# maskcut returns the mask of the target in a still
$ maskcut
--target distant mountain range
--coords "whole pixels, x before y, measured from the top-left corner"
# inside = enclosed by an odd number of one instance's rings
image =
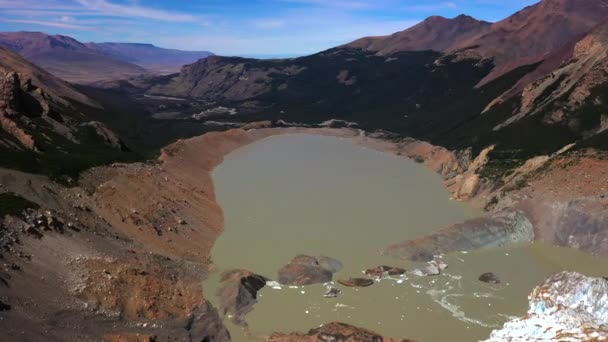
[[[178,72],[183,65],[192,63],[200,59],[213,55],[213,53],[208,51],[185,51],[181,50],[160,48],[151,44],[131,43],[88,43],[87,46],[109,56],[141,66],[149,70],[157,71],[167,73]]]
[[[67,81],[81,83],[122,79],[149,73],[169,73],[177,71],[182,65],[194,62],[212,54],[206,51],[184,51],[165,49],[148,44],[110,43],[82,43],[70,37],[58,35],[49,35],[38,32],[5,32],[0,34],[0,46],[13,51],[42,67],[51,73]]]
[[[383,37],[369,37],[307,57],[279,60],[260,60],[229,57],[213,57],[185,66],[179,75],[168,81],[164,79],[148,88],[148,94],[204,99],[235,108],[245,115],[305,123],[311,123],[334,118],[357,122],[367,129],[383,129],[457,149],[471,147],[476,151],[491,144],[499,144],[494,153],[499,154],[501,149],[512,158],[525,158],[531,155],[554,152],[571,143],[597,146],[607,138],[608,116],[608,43],[608,0],[544,0],[496,23],[488,23],[463,15],[453,18],[431,17],[407,30]]]

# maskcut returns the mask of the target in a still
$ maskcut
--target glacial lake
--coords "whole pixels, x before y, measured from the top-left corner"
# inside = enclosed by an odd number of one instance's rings
[[[363,276],[362,270],[384,264],[412,270],[425,265],[380,256],[378,251],[389,245],[425,235],[443,226],[465,220],[481,213],[459,202],[451,201],[440,177],[414,161],[383,153],[354,144],[348,139],[307,135],[283,135],[268,138],[244,147],[226,156],[225,161],[213,171],[216,194],[225,216],[225,230],[211,252],[217,269],[203,285],[205,296],[218,307],[219,301],[215,296],[221,272],[232,269],[245,269],[277,280],[277,271],[298,254],[330,256],[341,261],[345,267],[333,279]],[[252,332],[249,336],[225,319],[234,341],[259,341],[274,332],[305,332],[326,323],[337,321],[372,330],[388,337],[410,338],[422,341],[477,341],[487,338],[492,331],[511,318],[525,314],[529,292],[552,273],[565,270],[577,271],[594,276],[605,276],[608,262],[581,252],[536,243],[497,249],[454,253],[442,257],[449,267],[439,276],[421,277],[408,273],[403,277],[383,280],[367,288],[349,288],[336,285],[342,292],[337,298],[324,298],[324,285],[275,289],[267,286],[259,292],[257,305],[246,318]],[[479,274],[492,271],[503,281],[498,286],[478,282]]]

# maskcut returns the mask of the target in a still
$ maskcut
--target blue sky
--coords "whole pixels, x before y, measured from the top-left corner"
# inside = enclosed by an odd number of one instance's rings
[[[497,21],[528,5],[534,4],[538,0],[428,0],[424,1],[400,0],[170,0],[0,0],[0,31],[14,31],[23,30],[68,35],[85,42],[140,42],[151,43],[164,47],[191,50],[210,50],[218,54],[229,55],[267,55],[272,56],[309,54],[342,44],[363,36],[387,34],[405,29],[431,15],[453,17],[462,13],[488,21]]]

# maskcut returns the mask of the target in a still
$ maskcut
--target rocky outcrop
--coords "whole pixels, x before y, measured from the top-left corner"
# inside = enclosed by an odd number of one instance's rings
[[[278,282],[284,285],[293,285],[298,286],[325,283],[331,281],[334,274],[342,269],[342,264],[337,260],[323,256],[315,257],[303,255],[298,255],[286,265],[278,271]]]
[[[534,241],[534,227],[522,211],[503,211],[484,217],[472,219],[468,221],[443,228],[437,232],[421,238],[390,246],[384,250],[383,254],[415,261],[426,261],[433,260],[434,256],[451,252],[471,250],[482,248],[490,248],[501,247],[518,242]]]
[[[364,329],[355,327],[347,324],[334,322],[312,330],[305,334],[299,333],[286,334],[276,333],[267,338],[267,342],[322,342],[326,341],[347,342],[414,342],[414,340],[386,338],[374,332]]]
[[[270,121],[266,120],[268,121],[263,121],[253,122],[246,124],[240,127],[241,129],[246,130],[254,129],[271,128],[272,126],[272,121]]]
[[[97,135],[103,140],[106,145],[112,148],[123,151],[129,150],[128,149],[119,136],[102,123],[97,121],[92,121],[87,123],[83,124],[83,126],[92,128]]]
[[[36,150],[35,143],[32,136],[19,127],[18,120],[20,113],[20,99],[19,99],[21,92],[20,80],[18,74],[14,72],[9,72],[2,75],[0,75],[0,126],[6,133],[18,141],[21,145],[30,150]]]
[[[415,161],[423,164],[446,179],[449,179],[458,176],[467,170],[471,161],[469,156],[459,156],[447,149],[430,143],[413,139],[406,139],[398,145],[400,145],[399,154],[406,156]]]
[[[540,285],[533,290],[529,297],[529,311],[524,317],[507,322],[502,329],[494,331],[487,341],[491,342],[514,341],[602,341],[608,339],[608,280],[601,278],[591,278],[577,273],[563,272],[551,276]]]
[[[234,270],[224,272],[221,277],[221,286],[217,294],[220,299],[220,309],[225,317],[228,314],[232,322],[243,327],[248,327],[244,317],[253,310],[253,306],[257,303],[257,292],[265,286],[268,279],[264,277],[245,270]]]
[[[273,80],[278,76],[290,77],[303,71],[301,67],[280,61],[264,63],[258,66],[256,60],[234,57],[221,57],[211,56],[183,67],[179,75],[171,80],[168,84],[155,86],[149,90],[149,94],[158,95],[165,95],[169,94],[173,96],[203,98],[219,100],[238,101],[250,99],[273,90]]]

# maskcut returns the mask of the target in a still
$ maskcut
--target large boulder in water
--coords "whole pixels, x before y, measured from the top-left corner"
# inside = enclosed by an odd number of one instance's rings
[[[245,315],[253,310],[253,306],[257,303],[257,292],[265,286],[268,279],[264,277],[245,270],[231,270],[223,273],[221,277],[221,285],[217,294],[220,299],[220,308],[223,315],[232,315],[231,319],[234,324],[246,327],[248,326],[244,319]]]
[[[551,276],[541,285],[535,288],[529,297],[529,311],[524,317],[507,322],[502,329],[494,331],[487,342],[516,341],[599,341],[608,340],[608,280],[601,278],[591,278],[577,273],[563,272]]]
[[[304,255],[297,255],[291,262],[280,269],[278,273],[278,282],[284,285],[299,286],[316,284],[329,282],[333,279],[333,274],[341,270],[342,266],[341,262],[335,259],[323,256],[316,257]]]
[[[491,284],[498,284],[500,283],[500,279],[499,278],[495,273],[491,272],[487,272],[479,276],[478,280],[482,282],[488,283]]]
[[[483,217],[476,218],[446,227],[426,236],[390,246],[381,252],[385,255],[416,261],[432,261],[435,255],[446,254],[458,251],[465,251],[486,248],[493,248],[502,247],[517,243],[533,241],[535,237],[534,226],[523,211],[506,210]]]

